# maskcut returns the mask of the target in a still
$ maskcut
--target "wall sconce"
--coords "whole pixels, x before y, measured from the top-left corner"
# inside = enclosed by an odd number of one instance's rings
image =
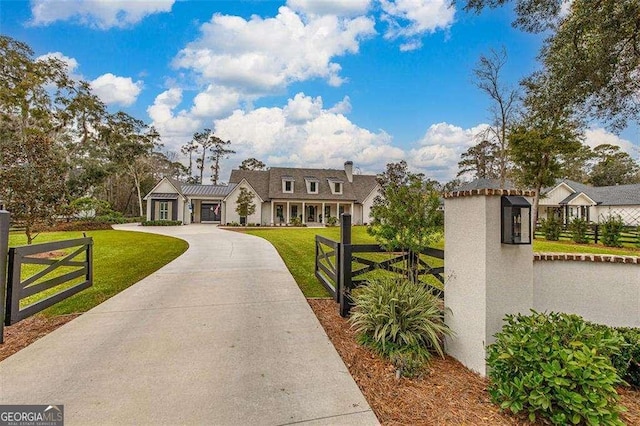
[[[524,244],[531,244],[531,205],[523,196],[501,196],[501,240],[502,244],[511,244],[515,245]]]

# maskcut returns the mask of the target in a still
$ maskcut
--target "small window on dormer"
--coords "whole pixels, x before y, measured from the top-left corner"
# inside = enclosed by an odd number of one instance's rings
[[[283,193],[293,193],[294,191],[294,180],[291,178],[286,177],[282,179],[282,189]]]
[[[305,177],[305,178],[307,193],[312,194],[318,194],[318,179],[314,177]]]
[[[332,178],[328,179],[330,188],[333,195],[341,195],[343,192],[343,181],[336,179],[330,179]]]

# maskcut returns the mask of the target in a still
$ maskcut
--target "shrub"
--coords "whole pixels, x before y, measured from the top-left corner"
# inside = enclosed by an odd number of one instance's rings
[[[552,217],[542,220],[540,225],[541,229],[544,234],[546,239],[550,241],[558,241],[562,230],[562,225],[561,220]]]
[[[493,401],[501,407],[514,413],[526,412],[532,422],[539,416],[546,418],[555,424],[576,424],[580,423],[613,425],[622,424],[617,415],[624,409],[618,404],[618,395],[614,386],[621,382],[609,358],[611,354],[619,351],[622,341],[618,333],[612,330],[593,327],[576,315],[553,313],[548,314],[532,311],[531,315],[506,315],[504,328],[496,336],[496,342],[488,347],[488,360],[490,384],[489,392]]]
[[[616,370],[619,377],[632,387],[640,389],[640,329],[636,328],[619,327],[613,328],[605,325],[595,324],[590,324],[590,326],[595,327],[601,330],[612,329],[619,334],[623,341],[619,351],[615,351],[609,355],[613,366]]]
[[[298,227],[302,226],[302,222],[301,218],[296,216],[297,217],[293,217],[290,219],[290,223],[292,226],[296,226]]]
[[[602,239],[604,246],[615,247],[622,247],[621,238],[624,227],[624,223],[621,217],[617,215],[611,215],[603,222],[601,222]]]
[[[350,322],[358,334],[358,339],[360,343],[371,348],[382,356],[391,360],[401,375],[410,376],[418,374],[429,359],[432,351],[443,357],[442,339],[446,335],[450,335],[451,331],[444,323],[441,300],[420,284],[411,282],[405,279],[393,279],[386,276],[369,280],[365,286],[359,288],[354,294],[354,308],[351,315]]]
[[[143,226],[175,226],[182,225],[182,221],[164,220],[155,220],[151,221],[145,221],[141,222],[142,227]]]
[[[338,218],[333,216],[329,216],[327,219],[327,225],[330,226],[336,226],[338,223]]]
[[[59,222],[50,226],[39,226],[33,229],[36,232],[50,232],[79,231],[102,230],[112,229],[111,224],[104,222],[93,220],[73,220],[75,221],[63,222]]]
[[[590,242],[587,235],[588,229],[588,223],[585,219],[581,218],[574,218],[569,225],[569,229],[571,233],[571,238],[575,243],[584,244]]]

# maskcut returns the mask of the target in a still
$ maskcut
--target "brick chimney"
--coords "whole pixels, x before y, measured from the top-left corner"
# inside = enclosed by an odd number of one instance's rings
[[[345,171],[348,182],[352,183],[353,181],[353,162],[351,161],[346,161],[344,164]]]

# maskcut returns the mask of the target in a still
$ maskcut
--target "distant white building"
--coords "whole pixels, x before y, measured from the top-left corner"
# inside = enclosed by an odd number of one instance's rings
[[[205,223],[228,224],[234,222],[240,223],[241,219],[236,211],[236,202],[242,188],[246,188],[254,195],[255,213],[244,219],[247,223],[264,225],[279,224],[289,224],[295,217],[305,224],[326,224],[329,217],[337,217],[343,212],[352,213],[352,224],[362,224],[370,222],[370,210],[379,188],[375,175],[353,175],[353,162],[345,162],[345,169],[273,168],[265,171],[233,170],[228,185],[211,185],[187,184],[164,177],[144,198],[147,202],[147,220],[178,220],[185,224],[194,223]]]

